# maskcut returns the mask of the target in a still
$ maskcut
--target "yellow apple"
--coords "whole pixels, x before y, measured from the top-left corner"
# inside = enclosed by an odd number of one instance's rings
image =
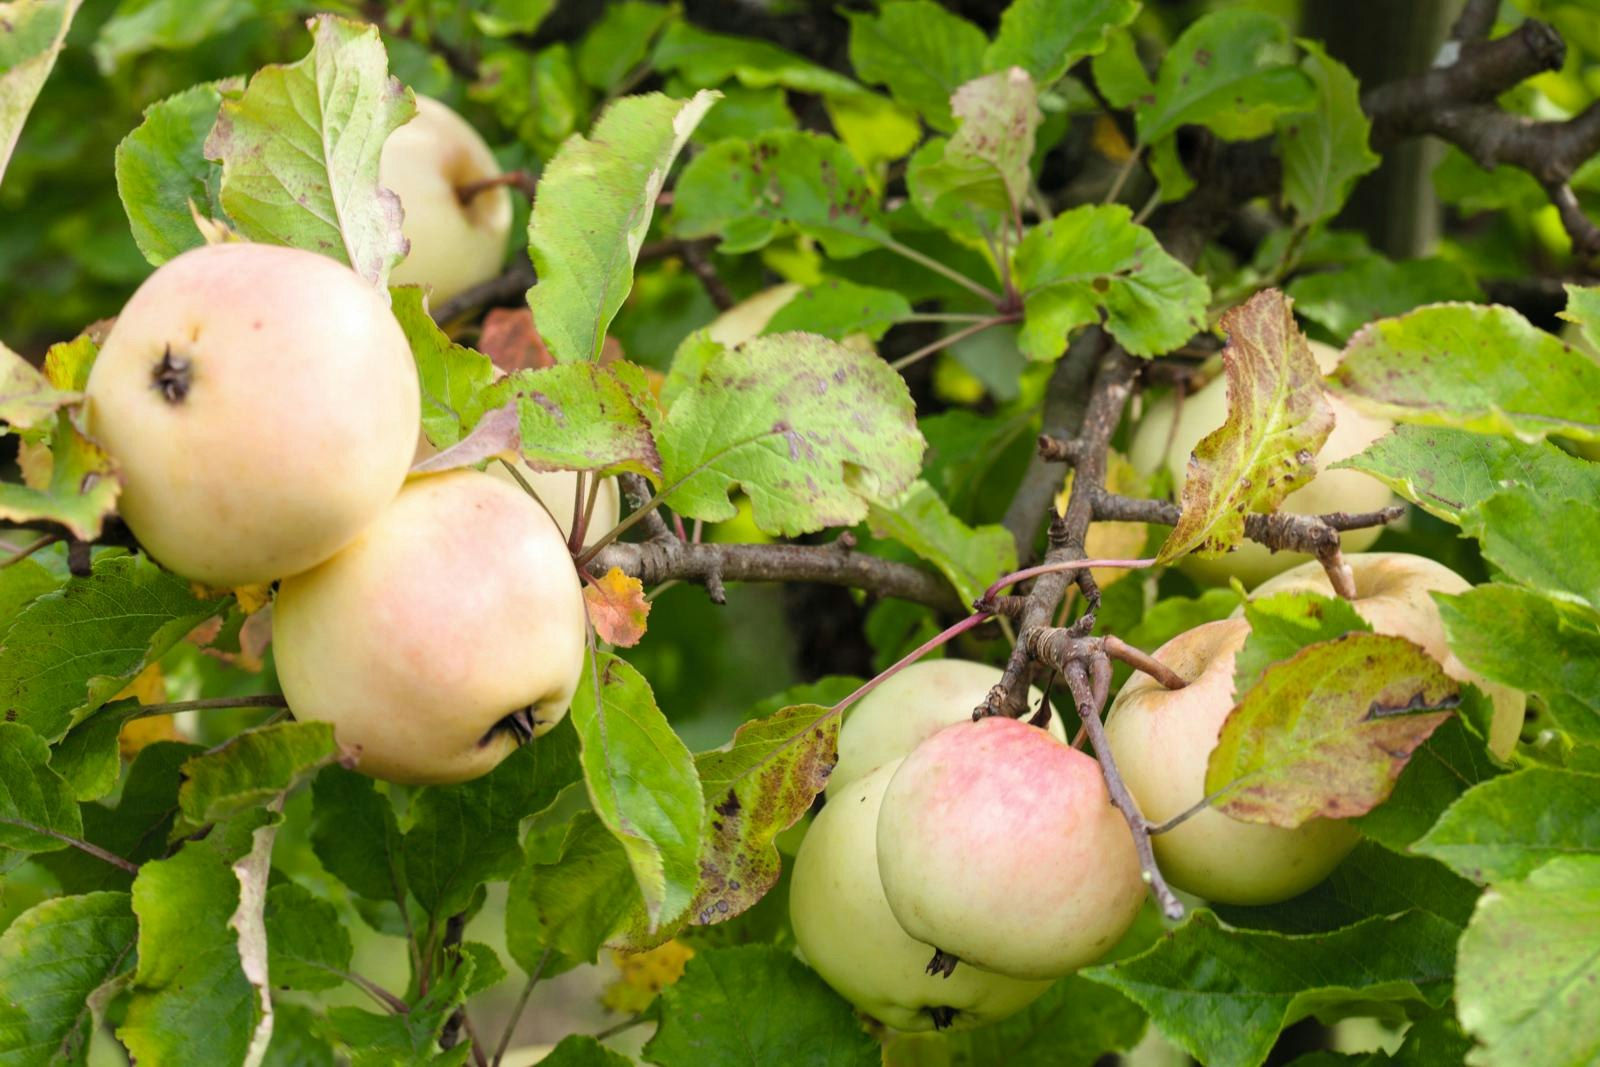
[[[960,659],[924,659],[907,667],[880,684],[848,711],[838,741],[839,758],[826,786],[830,798],[879,766],[907,755],[922,742],[945,727],[971,719],[972,713],[1002,676],[1000,668]],[[1048,726],[1051,735],[1064,740],[1064,728],[1059,714],[1052,712]],[[1029,689],[1029,708],[1037,708],[1042,696],[1037,689]]]
[[[831,795],[807,834],[794,861],[789,901],[791,922],[802,957],[828,984],[863,1013],[899,1031],[978,1027],[1019,1011],[1048,988],[1048,981],[1027,981],[960,966],[947,978],[925,972],[935,950],[911,938],[899,925],[889,907],[878,873],[877,827],[883,794],[901,761],[894,759]]]
[[[411,245],[406,257],[390,274],[390,283],[428,285],[434,305],[497,275],[504,261],[512,218],[510,194],[503,185],[485,189],[463,203],[458,191],[473,183],[501,176],[501,169],[486,142],[463,118],[443,103],[418,94],[416,117],[393,132],[385,141],[380,160],[379,183],[397,193],[405,213],[401,230]]]
[[[186,578],[217,588],[268,582],[319,564],[350,541],[393,500],[405,478],[420,417],[419,385],[409,345],[382,295],[347,267],[311,252],[260,244],[232,243],[194,249],[164,264],[134,292],[106,339],[87,381],[86,428],[116,459],[122,482],[119,513],[151,556]]]
[[[1357,588],[1353,608],[1378,633],[1403,637],[1422,647],[1452,678],[1475,685],[1489,695],[1495,707],[1488,746],[1498,756],[1506,758],[1517,743],[1526,711],[1526,696],[1522,692],[1485,679],[1468,669],[1450,650],[1438,608],[1429,593],[1459,594],[1471,588],[1470,583],[1442,564],[1424,557],[1402,553],[1366,553],[1346,555]],[[1312,592],[1325,596],[1335,595],[1323,567],[1314,562],[1290,570],[1255,589],[1251,599],[1287,593]]]
[[[1108,714],[1106,733],[1118,769],[1145,817],[1158,824],[1191,808],[1205,796],[1206,766],[1222,725],[1235,704],[1233,686],[1235,656],[1249,635],[1249,622],[1238,618],[1209,622],[1177,636],[1156,651],[1155,658],[1189,682],[1182,690],[1168,690],[1143,672],[1135,672],[1120,690]],[[1241,821],[1209,808],[1193,816],[1173,830],[1151,837],[1158,866],[1171,885],[1215,902],[1250,905],[1277,902],[1297,895],[1325,879],[1360,839],[1358,832],[1346,822],[1318,818],[1292,829]]]
[[[1311,483],[1285,497],[1280,510],[1301,514],[1374,511],[1394,503],[1396,498],[1384,484],[1359,471],[1326,469],[1333,463],[1357,454],[1393,427],[1391,422],[1362,414],[1336,395],[1324,393],[1336,417],[1336,425],[1318,455],[1319,472]],[[1134,434],[1129,451],[1130,460],[1141,474],[1151,477],[1164,468],[1181,491],[1191,452],[1201,439],[1224,423],[1227,415],[1226,380],[1220,376],[1183,399],[1180,410],[1173,396],[1165,396],[1150,404]],[[1213,560],[1186,555],[1178,566],[1201,581],[1223,583],[1236,576],[1249,587],[1310,558],[1303,553],[1274,552],[1247,540],[1233,551]],[[1346,553],[1361,551],[1375,541],[1381,530],[1375,527],[1344,532],[1340,538]],[[1338,365],[1340,351],[1319,342],[1309,344],[1323,374]]]
[[[493,769],[527,733],[537,737],[564,717],[579,681],[585,650],[585,610],[577,575],[561,534],[539,503],[521,491],[478,471],[464,470],[412,478],[397,498],[352,544],[321,566],[281,583],[274,610],[273,642],[281,687],[296,718],[333,723],[338,741],[357,750],[359,770],[404,784],[466,781]]]
[[[1098,762],[1042,730],[1008,717],[991,717],[949,726],[922,743],[898,766],[885,791],[877,827],[878,869],[889,908],[907,934],[974,967],[1018,978],[1051,980],[1095,961],[1119,941],[1139,911],[1146,892],[1130,828],[1112,804]]]

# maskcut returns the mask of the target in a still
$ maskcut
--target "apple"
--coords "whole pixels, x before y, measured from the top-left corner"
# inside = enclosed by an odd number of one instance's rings
[[[1218,740],[1219,731],[1234,705],[1233,681],[1235,657],[1250,633],[1249,623],[1240,617],[1209,622],[1179,635],[1158,649],[1154,657],[1189,682],[1185,689],[1169,690],[1141,671],[1130,676],[1108,711],[1106,735],[1119,772],[1145,818],[1158,824],[1191,808],[1206,795],[1204,784],[1208,759]],[[1294,829],[1240,821],[1213,809],[1201,811],[1170,831],[1151,837],[1157,863],[1169,884],[1211,901],[1247,905],[1272,903],[1294,897],[1325,879],[1359,841],[1359,833],[1346,822],[1316,818]]]
[[[316,566],[349,542],[395,498],[407,473],[420,416],[419,384],[410,348],[384,297],[349,268],[315,253],[264,244],[228,243],[190,250],[158,268],[135,292],[110,330],[87,380],[86,429],[116,459],[122,483],[119,512],[141,544],[156,560],[188,579],[221,589],[266,582]]]
[[[502,171],[487,144],[465,120],[445,104],[428,97],[416,95],[417,115],[386,138],[380,159],[379,183],[396,193],[404,210],[402,231],[411,246],[405,259],[390,272],[390,284],[417,284],[429,287],[435,304],[498,275],[504,261],[512,218],[511,196],[503,185],[484,189],[463,203],[458,191],[476,182],[500,177]]]
[[[833,989],[867,1015],[902,1032],[974,1027],[995,1021],[1021,1009],[1048,989],[1048,981],[1028,981],[960,966],[948,977],[926,973],[935,950],[905,934],[890,910],[879,877],[877,826],[884,793],[901,762],[894,759],[832,794],[816,817],[795,858],[789,900],[791,924],[803,958]]]
[[[1301,514],[1375,511],[1396,502],[1394,494],[1379,481],[1360,471],[1325,469],[1333,463],[1359,453],[1393,427],[1390,421],[1365,415],[1334,394],[1324,392],[1337,423],[1318,454],[1319,472],[1310,483],[1287,496],[1280,506],[1283,511]],[[1176,399],[1169,394],[1151,403],[1134,433],[1128,455],[1137,470],[1148,478],[1164,468],[1181,492],[1190,455],[1201,439],[1224,423],[1228,414],[1226,380],[1220,376],[1183,399],[1173,430]],[[1179,567],[1201,581],[1223,583],[1235,576],[1250,587],[1309,558],[1306,554],[1286,551],[1275,552],[1247,540],[1227,555],[1209,560],[1190,555],[1180,560]],[[1340,539],[1344,553],[1358,552],[1372,544],[1382,530],[1376,527],[1343,532]],[[1330,346],[1312,340],[1310,348],[1324,374],[1336,368],[1342,353]]]
[[[565,715],[579,682],[585,651],[585,609],[576,572],[560,531],[535,499],[480,471],[460,470],[413,478],[394,501],[351,545],[317,568],[282,582],[274,606],[273,639],[281,688],[296,719],[333,723],[338,741],[356,750],[360,771],[401,783],[445,783],[471,779],[492,770],[519,742],[548,731]]]
[[[999,716],[948,726],[918,746],[897,768],[885,791],[877,827],[879,871],[888,905],[906,933],[972,966],[1017,978],[1053,979],[1095,961],[1117,942],[1138,913],[1146,893],[1130,829],[1111,802],[1098,762],[1049,734],[1021,721]]]
[[[826,786],[830,798],[878,766],[907,755],[922,742],[945,727],[967,720],[1004,673],[997,667],[958,659],[924,659],[912,664],[881,683],[848,711],[838,741],[839,758]],[[1060,714],[1052,712],[1047,728],[1053,736],[1065,740]],[[1037,689],[1029,689],[1029,708],[1036,708],[1043,697]]]
[[[1518,740],[1527,708],[1525,693],[1485,679],[1470,670],[1451,652],[1440,615],[1431,593],[1458,594],[1472,588],[1470,583],[1447,567],[1431,559],[1404,553],[1364,553],[1344,556],[1354,576],[1356,596],[1352,607],[1378,633],[1404,637],[1421,646],[1452,678],[1475,685],[1490,697],[1494,706],[1489,742],[1490,750],[1503,759],[1508,757]],[[1314,592],[1326,596],[1335,596],[1324,569],[1316,561],[1295,568],[1256,588],[1251,599],[1287,593]]]
[[[511,461],[517,472],[556,522],[564,539],[570,536],[575,508],[577,476],[576,471],[536,471],[520,458]],[[584,546],[588,547],[616,526],[621,516],[621,497],[619,483],[615,477],[608,477],[601,483],[584,537]],[[498,460],[492,460],[484,469],[490,475],[523,491],[521,482]],[[439,454],[425,435],[419,432],[416,444],[414,463]]]

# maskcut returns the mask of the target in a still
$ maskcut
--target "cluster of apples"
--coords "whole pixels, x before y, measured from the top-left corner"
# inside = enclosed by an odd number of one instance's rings
[[[219,589],[278,582],[272,634],[280,683],[296,718],[330,722],[367,774],[408,783],[460,781],[487,772],[522,740],[550,729],[567,712],[584,657],[584,604],[563,525],[551,515],[571,513],[576,474],[522,472],[550,508],[502,474],[465,470],[407,478],[419,446],[420,388],[412,352],[384,294],[341,263],[311,252],[254,243],[226,243],[194,249],[160,266],[132,296],[106,337],[86,384],[85,428],[116,460],[122,485],[118,511],[147,553],[180,576]],[[500,173],[487,146],[459,116],[434,100],[421,99],[419,116],[388,139],[382,159],[382,181],[400,192],[411,249],[393,280],[427,284],[437,299],[486,279],[502,264],[511,213],[506,189],[482,183]],[[613,526],[618,504],[614,482],[603,496],[592,529]]]
[[[824,980],[865,1014],[893,1028],[908,1031],[984,1025],[1022,1009],[1059,977],[1101,958],[1130,927],[1146,892],[1129,829],[1110,801],[1098,762],[1068,745],[1055,715],[1046,729],[1008,718],[971,719],[972,711],[1001,676],[997,669],[968,661],[922,661],[892,676],[860,701],[840,730],[838,763],[829,781],[826,804],[809,829],[794,862],[790,916],[800,952]],[[1234,660],[1251,629],[1241,613],[1182,633],[1154,654],[1189,684],[1176,691],[1139,672],[1125,683],[1108,712],[1107,739],[1121,774],[1147,820],[1160,823],[1202,801],[1207,762],[1234,702]],[[1325,879],[1360,839],[1349,823],[1318,818],[1294,830],[1243,822],[1212,809],[1152,839],[1157,861],[1170,884],[1210,902],[1257,905],[1289,900]],[[1469,584],[1435,561],[1404,554],[1372,553],[1347,556],[1357,587],[1353,608],[1376,632],[1408,638],[1441,663],[1447,674],[1486,689],[1495,704],[1490,747],[1503,757],[1515,743],[1524,715],[1525,695],[1477,678],[1450,652],[1432,592],[1459,593]],[[1305,592],[1334,595],[1322,566],[1311,561],[1260,585],[1252,597]],[[948,976],[932,966],[935,950],[960,962]]]

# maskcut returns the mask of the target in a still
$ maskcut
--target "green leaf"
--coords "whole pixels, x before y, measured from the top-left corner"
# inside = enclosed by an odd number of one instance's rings
[[[835,133],[859,164],[875,175],[881,174],[884,165],[902,158],[913,149],[922,138],[922,126],[914,112],[883,95],[862,91],[851,95],[830,95],[823,98],[824,108]],[[763,128],[776,128],[795,125],[774,122]],[[741,134],[748,137],[758,136],[761,129]]]
[[[213,749],[187,762],[183,768],[184,784],[178,796],[186,819],[198,825],[216,822],[262,805],[294,789],[341,756],[331,724],[323,722],[284,722],[240,733]]]
[[[204,840],[188,843],[170,858],[144,862],[132,886],[133,909],[139,920],[138,961],[126,1014],[116,1034],[137,1061],[177,1066],[244,1062],[265,1022],[270,1002],[245,969],[262,945],[252,944],[245,931],[260,926],[265,886],[251,881],[249,894],[242,890],[257,830],[270,842],[275,817],[260,809],[214,829]],[[266,959],[260,958],[258,975],[265,980]]]
[[[692,137],[692,143],[704,146],[729,138],[755,138],[770,130],[790,130],[798,128],[798,119],[790,108],[786,91],[780,87],[765,89],[747,89],[735,84],[724,86],[722,99],[705,117],[697,127]],[[678,86],[672,83],[668,89],[676,90]],[[872,99],[852,97],[840,99]]]
[[[1466,514],[1509,484],[1527,484],[1548,499],[1600,499],[1600,465],[1572,456],[1546,441],[1527,442],[1448,428],[1400,425],[1356,455],[1332,466],[1368,472],[1422,509],[1459,526]]]
[[[1015,66],[1025,69],[1040,87],[1050,86],[1082,59],[1102,53],[1112,33],[1129,25],[1141,10],[1138,0],[1014,0],[1003,12],[995,40],[987,47],[984,57],[985,69],[993,71]]]
[[[1600,413],[1592,399],[1600,393],[1600,364],[1536,327],[1509,307],[1440,303],[1370,324],[1352,337],[1340,365],[1327,381],[1360,409],[1398,421],[1516,436],[1529,442],[1555,432],[1583,440],[1600,440]]]
[[[850,21],[849,55],[852,66],[864,82],[886,85],[894,98],[920,112],[933,128],[948,131],[954,127],[949,100],[958,88],[983,72],[987,40],[979,27],[931,0],[884,0],[877,13],[843,12]]]
[[[1235,697],[1241,697],[1254,687],[1265,671],[1275,663],[1288,659],[1309,645],[1331,640],[1352,632],[1371,632],[1371,627],[1355,610],[1349,602],[1339,597],[1326,597],[1311,593],[1284,593],[1243,602],[1243,611],[1252,629],[1236,658],[1234,688]]]
[[[266,6],[259,0],[123,0],[112,17],[102,25],[93,45],[93,51],[101,73],[110,75],[125,61],[157,50],[178,52],[190,50],[202,42],[231,30],[253,16],[261,14]]]
[[[1434,594],[1452,651],[1468,668],[1483,676],[1538,696],[1558,727],[1577,741],[1600,745],[1600,623],[1594,615],[1531,590],[1493,583],[1456,596]]]
[[[1449,996],[1457,928],[1431,914],[1410,912],[1391,918],[1374,918],[1334,932],[1298,937],[1224,929],[1210,912],[1200,911],[1147,952],[1117,964],[1092,967],[1080,973],[1088,979],[1110,985],[1143,1006],[1167,1038],[1210,1067],[1255,1067],[1264,1062],[1281,1029],[1311,1014],[1367,1014],[1396,1007],[1441,1006]]]
[[[848,1005],[788,951],[763,945],[709,950],[697,953],[688,963],[681,979],[663,990],[659,1027],[644,1049],[645,1059],[662,1067],[701,1067],[708,1063],[736,1063],[753,1067],[878,1067],[882,1059],[877,1043],[862,1030]]]
[[[351,966],[352,944],[336,907],[294,882],[284,881],[271,886],[267,893],[264,915],[266,937],[269,950],[269,973],[274,986],[309,991],[328,990],[342,985]]]
[[[487,36],[499,38],[519,34],[532,35],[556,7],[556,0],[482,0],[473,6],[472,17],[475,26]]]
[[[283,999],[274,1001],[274,1029],[261,1067],[340,1067],[341,1062],[323,1032],[324,1028],[321,1014],[303,1005]]]
[[[407,882],[418,901],[438,920],[465,911],[480,882],[510,878],[521,860],[519,833],[522,820],[547,809],[565,787],[578,780],[577,737],[569,727],[562,725],[517,749],[489,774],[471,781],[447,786],[427,786],[415,792],[411,805],[411,826],[402,838]]]
[[[1537,767],[1492,779],[1466,792],[1413,848],[1416,852],[1434,857],[1474,881],[1495,883],[1523,878],[1546,861],[1577,853],[1600,853],[1600,775]]]
[[[149,664],[156,661],[197,625],[220,610],[224,599],[197,600],[186,582],[160,569],[141,556],[102,556],[94,562],[92,576],[73,579],[58,590],[39,597],[14,618],[0,643],[0,701],[20,721],[53,742],[115,695]]]
[[[1314,88],[1313,106],[1306,111],[1280,116],[1277,121],[1279,152],[1283,167],[1283,194],[1294,210],[1298,227],[1309,227],[1335,216],[1348,198],[1356,179],[1376,168],[1381,160],[1368,146],[1371,124],[1361,106],[1359,84],[1346,66],[1329,56],[1323,46],[1309,39],[1298,42],[1307,54],[1299,66]]]
[[[1335,416],[1319,386],[1318,367],[1305,339],[1295,325],[1290,304],[1278,290],[1267,289],[1223,314],[1220,325],[1229,337],[1222,356],[1227,379],[1228,415],[1223,425],[1206,436],[1194,447],[1182,490],[1182,515],[1158,554],[1158,560],[1167,564],[1192,551],[1208,556],[1221,555],[1243,538],[1245,512],[1274,510],[1288,494],[1308,483],[1316,474],[1315,457],[1333,427]]]
[[[137,245],[148,261],[157,266],[205,242],[193,218],[191,206],[209,216],[219,215],[216,167],[205,156],[205,141],[216,121],[225,93],[235,97],[244,84],[238,79],[200,84],[145,108],[143,121],[118,144],[115,155],[117,189]]]
[[[497,953],[487,944],[469,941],[457,946],[452,953],[454,958],[469,957],[471,961],[471,977],[465,988],[465,995],[469,998],[492,987],[505,979],[507,972]]]
[[[671,6],[637,0],[606,4],[600,18],[589,28],[577,50],[577,68],[585,83],[602,92],[612,92],[646,59],[653,41],[664,26],[678,17],[678,11]]]
[[[201,750],[196,746],[171,742],[155,742],[141,750],[128,771],[116,808],[87,803],[81,807],[84,839],[136,864],[161,857],[168,851],[168,838],[179,810],[178,793],[182,764]],[[72,848],[40,857],[40,863],[53,873],[68,892],[129,889],[132,879],[125,871]]]
[[[736,140],[723,141],[703,151],[686,166],[675,187],[671,228],[683,238],[721,237],[720,251],[730,254],[759,250],[779,236],[788,225],[820,241],[829,259],[849,258],[891,241],[873,186],[848,150],[839,141],[806,131],[775,131],[750,141]]]
[[[69,784],[49,765],[50,751],[43,739],[29,728],[14,722],[0,722],[0,818],[0,870],[12,866],[27,853],[54,851],[68,846],[59,838],[20,824],[25,824],[73,837],[81,837],[82,825],[76,798]]]
[[[651,928],[676,919],[688,907],[698,881],[703,797],[692,756],[658,709],[647,680],[625,661],[609,653],[594,653],[589,658],[570,711],[580,739],[584,777],[597,814],[623,846],[643,895]]]
[[[1135,114],[1139,140],[1148,146],[1175,132],[1182,125],[1204,125],[1225,139],[1242,140],[1269,134],[1277,115],[1305,110],[1315,102],[1311,81],[1290,62],[1294,56],[1287,28],[1281,20],[1264,12],[1235,8],[1209,14],[1191,23],[1163,58],[1151,100],[1137,102]]]
[[[883,361],[812,334],[793,333],[762,337],[710,357],[678,391],[657,434],[665,484],[673,487],[665,502],[686,517],[722,522],[738,513],[728,496],[739,487],[750,497],[755,524],[765,532],[794,536],[832,526],[850,526],[865,518],[869,500],[894,497],[915,479],[924,444],[915,424],[915,409],[903,378]]]
[[[1511,577],[1553,597],[1600,613],[1600,507],[1590,499],[1553,499],[1527,485],[1514,483],[1462,515],[1462,531],[1480,542],[1484,556]]]
[[[1600,345],[1600,287],[1581,287],[1569,283],[1564,285],[1568,300],[1567,308],[1558,314],[1560,318],[1577,324],[1582,334],[1592,348]]]
[[[237,229],[250,239],[318,252],[346,264],[380,288],[407,248],[400,229],[402,212],[398,197],[378,184],[379,157],[386,137],[416,114],[410,92],[389,76],[378,28],[323,14],[312,19],[313,51],[294,64],[267,66],[254,74],[241,98],[222,102],[216,124],[204,145],[206,157],[223,165],[219,200]]]
[[[1433,826],[1444,811],[1471,787],[1502,773],[1488,751],[1485,740],[1468,729],[1464,721],[1470,711],[1464,710],[1461,716],[1444,722],[1411,756],[1386,802],[1353,822],[1365,836],[1396,852],[1405,852]],[[1487,707],[1489,700],[1473,687],[1463,687],[1464,709],[1472,699]]]
[[[699,886],[688,910],[693,924],[708,925],[732,919],[755,905],[778,881],[781,863],[775,843],[776,837],[806,814],[837,760],[837,741],[840,719],[829,707],[809,704],[785,707],[766,718],[748,721],[738,727],[729,745],[694,757],[705,799]]]
[[[471,430],[486,409],[485,395],[495,378],[495,369],[490,359],[470,348],[454,343],[434,321],[424,306],[425,292],[418,286],[397,286],[390,289],[393,312],[409,342],[417,367],[422,399],[422,428],[430,443],[441,449],[454,445]]]
[[[1145,1033],[1145,1013],[1121,993],[1073,974],[1054,983],[1043,995],[1015,1015],[974,1030],[948,1033],[944,1039],[961,1064],[1015,1067],[1089,1067],[1103,1060],[1108,1052],[1129,1052]]]
[[[498,382],[483,398],[492,406],[515,401],[520,454],[534,470],[598,470],[607,474],[628,471],[659,479],[662,463],[654,437],[659,411],[643,371],[631,362],[619,361],[607,364],[568,364],[518,372]]]
[[[680,20],[669,24],[656,47],[651,63],[660,70],[673,72],[692,88],[714,88],[733,78],[746,88],[763,89],[778,86],[798,92],[835,97],[867,95],[865,90],[853,80],[760,39],[712,33]]]
[[[437,1037],[446,1020],[463,1001],[466,989],[471,980],[474,962],[472,956],[459,956],[455,967],[443,967],[427,994],[412,1004],[405,1014],[380,1014],[352,1007],[336,1007],[329,1010],[326,1017],[331,1029],[351,1051],[350,1067],[390,1067],[402,1063],[412,1067],[461,1067],[471,1054],[471,1044],[465,1041],[443,1054],[438,1050]]]
[[[1205,282],[1164,251],[1150,231],[1132,221],[1131,211],[1123,205],[1082,205],[1032,229],[1017,247],[1014,263],[1017,283],[1024,293],[1026,315],[1018,343],[1029,358],[1048,361],[1062,355],[1070,331],[1104,320],[1106,328],[1131,354],[1149,356],[1170,351],[1206,329],[1206,307],[1210,294]]]
[[[136,700],[115,701],[102,708],[56,743],[51,754],[51,766],[67,781],[78,801],[91,800],[104,796],[115,788],[121,768],[119,740],[121,729],[125,723],[139,714],[140,706]]]
[[[378,792],[372,779],[341,767],[324,768],[312,783],[313,809],[310,837],[313,850],[324,868],[353,891],[370,900],[403,902],[407,895],[399,829],[389,798]]]
[[[873,501],[867,518],[874,536],[894,539],[940,569],[965,604],[974,602],[995,579],[1016,569],[1016,544],[1009,531],[997,523],[972,528],[957,518],[930,485],[920,479],[893,501]]]
[[[83,1063],[93,1029],[98,1025],[105,996],[132,965],[137,926],[127,893],[104,892],[46,900],[18,916],[0,936],[0,1062],[9,1066]]]
[[[81,0],[22,0],[6,5],[4,20],[0,18],[0,179],[4,174],[27,117],[62,48]]]
[[[514,961],[529,974],[543,965],[547,975],[554,963],[544,957],[547,950],[576,960],[596,961],[599,949],[642,900],[623,845],[592,812],[580,812],[570,823],[557,862],[549,862],[531,852],[511,881],[507,895],[506,924],[507,947]]]
[[[1030,166],[1037,130],[1042,120],[1034,83],[1024,70],[1015,69],[982,77],[962,85],[951,99],[951,109],[960,126],[949,142],[932,142],[914,157],[906,178],[919,212],[934,223],[980,242],[985,236],[1006,232],[1026,204],[1032,177]]]
[[[1459,701],[1457,683],[1421,648],[1405,639],[1368,633],[1353,633],[1306,648],[1268,669],[1228,715],[1208,762],[1205,787],[1214,807],[1233,818],[1285,827],[1299,826],[1313,817],[1342,818],[1363,814],[1384,801],[1413,751],[1446,719]]]
[[[1444,943],[1437,947],[1448,952],[1448,941],[1466,927],[1481,889],[1432,859],[1398,853],[1374,842],[1364,840],[1322,883],[1286,902],[1263,906],[1216,905],[1215,911],[1230,926],[1289,934],[1331,933],[1372,917],[1387,917],[1410,911],[1434,915],[1449,925],[1439,927]]]
[[[548,1054],[538,1061],[541,1067],[629,1067],[634,1061],[624,1055],[608,1048],[589,1035],[574,1034],[566,1037]]]
[[[762,333],[784,333],[803,330],[839,341],[861,332],[873,340],[879,340],[889,327],[912,314],[912,306],[905,296],[896,290],[873,287],[835,278],[825,278],[820,283],[803,289],[774,313]]]
[[[539,280],[527,295],[543,340],[557,361],[593,361],[599,358],[606,330],[632,288],[634,264],[671,165],[699,121],[716,100],[716,94],[702,91],[686,102],[655,94],[624,98],[607,107],[587,140],[578,134],[566,141],[541,174],[540,189],[529,223],[529,251]]]
[[[1557,858],[1531,874],[1526,880],[1494,887],[1484,894],[1470,927],[1461,939],[1457,996],[1460,1022],[1481,1044],[1466,1059],[1474,1065],[1593,1063],[1600,1055],[1600,1016],[1593,1011],[1593,991],[1600,982],[1600,855]]]
[[[49,419],[61,408],[81,399],[79,393],[55,389],[41,372],[21,356],[0,342],[0,420],[11,425],[16,430],[30,429]]]
[[[1483,292],[1469,274],[1457,264],[1438,258],[1392,261],[1380,256],[1365,256],[1354,263],[1299,276],[1287,287],[1300,315],[1321,326],[1342,343],[1364,325],[1389,316],[1399,315],[1421,305],[1438,302],[1483,300]]]
[[[1097,88],[1115,107],[1126,108],[1143,99],[1153,103],[1155,96],[1155,84],[1150,78],[1139,56],[1134,36],[1126,27],[1109,34],[1105,49],[1093,58],[1091,68]]]

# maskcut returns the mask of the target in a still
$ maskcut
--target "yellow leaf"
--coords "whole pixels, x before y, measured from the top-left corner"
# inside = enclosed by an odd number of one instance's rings
[[[619,647],[635,646],[646,631],[646,622],[651,606],[645,598],[642,584],[637,578],[626,575],[616,566],[600,579],[591,579],[583,590],[591,623],[602,640]]]
[[[119,753],[124,760],[131,760],[145,747],[153,742],[167,740],[186,740],[170,715],[154,715],[146,718],[134,719],[124,723],[119,734]],[[142,705],[162,704],[167,698],[166,684],[159,664],[151,664],[132,680],[114,699],[135,699]]]
[[[646,1009],[663,988],[676,982],[681,976],[687,961],[695,955],[693,949],[674,940],[646,952],[629,954],[613,950],[612,955],[618,970],[618,978],[603,991],[601,999],[604,1006],[610,1010],[625,1014],[636,1014]]]

